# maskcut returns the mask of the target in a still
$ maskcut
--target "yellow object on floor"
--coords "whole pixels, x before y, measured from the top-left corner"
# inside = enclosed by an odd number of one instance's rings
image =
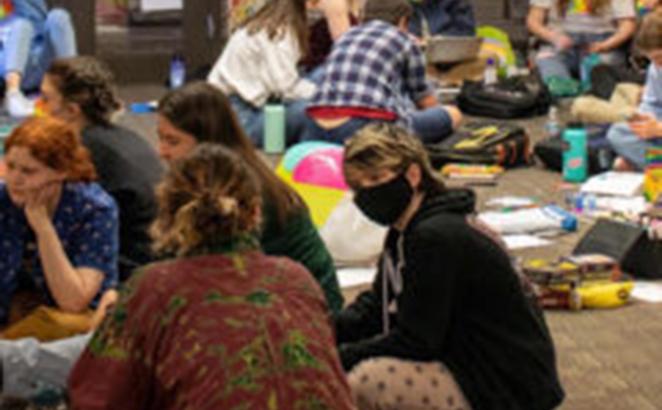
[[[93,312],[91,310],[80,314],[66,313],[57,309],[44,306],[40,306],[27,316],[6,328],[0,335],[0,339],[14,340],[29,337],[33,337],[43,342],[61,339],[90,331],[92,327]]]

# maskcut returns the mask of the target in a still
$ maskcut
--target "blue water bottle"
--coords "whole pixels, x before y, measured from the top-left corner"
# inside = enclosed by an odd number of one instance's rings
[[[175,89],[180,87],[185,84],[186,76],[186,70],[185,63],[184,59],[182,55],[177,53],[173,55],[170,65],[169,84],[171,89]]]
[[[588,168],[587,137],[586,131],[583,127],[571,126],[564,131],[562,137],[566,145],[563,155],[563,177],[565,181],[572,182],[582,182],[586,180]]]

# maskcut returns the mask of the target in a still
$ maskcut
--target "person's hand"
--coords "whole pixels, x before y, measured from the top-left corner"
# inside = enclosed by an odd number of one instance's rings
[[[568,36],[564,34],[560,33],[555,36],[554,43],[557,49],[562,50],[566,50],[572,48],[574,45],[574,41]]]
[[[30,226],[35,233],[49,224],[51,219],[51,214],[55,209],[61,190],[61,182],[56,181],[48,183],[40,188],[33,191],[28,197],[25,204],[24,211],[27,220]]]
[[[93,331],[97,329],[106,317],[109,311],[112,310],[117,302],[119,295],[117,291],[113,289],[105,291],[99,302],[90,322],[90,331]]]
[[[652,115],[648,113],[636,113],[629,121],[630,130],[641,139],[648,139],[662,137],[662,124]]]
[[[607,45],[603,42],[595,42],[588,45],[587,50],[590,53],[603,53],[609,51],[608,45]]]
[[[420,36],[422,37],[417,36],[414,34],[410,33],[406,33],[413,42],[422,49],[424,49],[427,45],[427,38]]]

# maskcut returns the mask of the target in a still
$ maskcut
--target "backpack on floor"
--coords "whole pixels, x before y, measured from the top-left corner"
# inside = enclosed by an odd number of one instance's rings
[[[588,140],[588,154],[589,174],[592,175],[605,172],[611,169],[615,154],[606,138],[606,134],[609,128],[608,126],[587,127]],[[560,172],[562,171],[563,153],[567,145],[560,136],[545,139],[535,144],[534,151],[535,156],[548,168]]]
[[[511,77],[500,81],[493,85],[485,85],[481,82],[465,81],[457,98],[457,104],[461,111],[467,114],[503,119],[522,118],[537,116],[547,113],[552,101],[549,91],[537,72],[529,75]]]
[[[505,167],[511,167],[529,163],[531,150],[529,136],[522,127],[511,124],[483,122],[473,122],[462,127],[448,138],[439,143],[425,145],[433,166],[438,167],[454,162],[479,164],[498,165]]]

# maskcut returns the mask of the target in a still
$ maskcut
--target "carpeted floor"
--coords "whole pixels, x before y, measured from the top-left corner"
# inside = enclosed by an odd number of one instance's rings
[[[662,361],[662,305],[634,303],[627,307],[609,311],[547,312],[547,319],[556,343],[559,369],[567,395],[562,410],[647,410],[662,409],[662,370],[657,369]],[[562,180],[559,175],[536,166],[509,171],[500,181],[496,187],[482,187],[477,190],[481,204],[491,197],[507,195],[523,195],[536,197],[546,201],[562,199],[559,189]],[[582,221],[580,232],[555,239],[552,246],[515,252],[519,257],[551,257],[566,254],[570,251],[580,236],[590,225],[590,221]],[[143,134],[152,141],[156,141],[153,115],[129,115],[122,117],[121,122]],[[120,90],[128,101],[157,99],[163,91],[159,86],[134,86]],[[542,139],[545,117],[520,122],[529,130],[534,140]],[[349,300],[354,297],[359,289],[350,289],[345,292]]]

